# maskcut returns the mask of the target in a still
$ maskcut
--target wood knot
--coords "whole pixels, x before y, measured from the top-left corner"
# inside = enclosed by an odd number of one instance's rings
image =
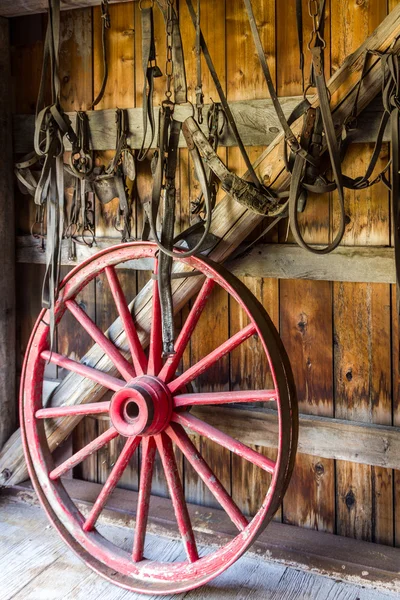
[[[349,215],[346,215],[345,218],[345,222],[346,226],[350,224],[351,223],[351,219]]]
[[[297,326],[298,329],[303,335],[306,331],[308,322],[307,317],[305,314],[301,314],[298,321]]]
[[[351,510],[354,506],[356,502],[356,499],[354,494],[352,490],[351,490],[346,494],[345,498],[345,502],[348,509]]]
[[[323,475],[325,471],[324,467],[322,463],[317,463],[316,465],[315,463],[314,469],[317,476],[321,476]]]
[[[5,484],[11,477],[12,473],[10,469],[6,468],[1,472],[1,479]]]
[[[353,377],[352,370],[351,368],[347,371],[345,376],[348,382],[351,382]]]

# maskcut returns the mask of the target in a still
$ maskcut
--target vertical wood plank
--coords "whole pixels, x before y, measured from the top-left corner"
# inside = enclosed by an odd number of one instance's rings
[[[36,106],[36,100],[39,86],[43,51],[43,42],[45,34],[45,22],[42,14],[28,17],[21,17],[10,20],[11,65],[13,88],[13,112],[24,114],[34,114]],[[39,282],[43,281],[44,273],[44,265],[16,264],[16,271],[17,287],[16,291],[17,339],[17,370],[20,372],[26,347],[34,324],[41,308],[41,291]],[[15,217],[17,233],[29,234],[31,225],[34,219],[35,210],[32,198],[22,194],[15,185]],[[19,282],[23,282],[23,288]]]
[[[332,398],[333,394],[332,381],[332,313],[331,287],[330,282],[293,281],[280,281],[280,301],[281,337],[291,360],[296,384],[300,412],[326,416],[333,416]],[[298,454],[292,479],[283,503],[285,522],[325,531],[333,531],[335,510],[334,503],[334,464],[332,460]]]
[[[89,8],[63,12],[61,16],[60,51],[60,74],[61,88],[60,95],[63,108],[68,111],[87,110],[90,106],[93,94],[92,45],[92,10]],[[76,360],[80,360],[92,345],[93,341],[83,328],[78,324],[73,316],[67,311],[57,329],[57,351]],[[84,418],[78,425],[72,434],[70,442],[71,446],[70,451],[75,452],[97,437],[97,421],[92,418]],[[91,318],[95,320],[95,282],[91,281],[80,293],[77,299],[81,306]],[[96,455],[86,460],[72,472],[75,477],[92,481],[96,481]],[[62,267],[60,276],[65,277],[71,269],[67,267]],[[67,197],[71,198],[72,190],[66,190]],[[63,373],[59,371],[59,376],[62,377]]]
[[[13,169],[11,99],[9,91],[11,83],[9,23],[7,19],[0,18],[0,146],[1,150],[0,171],[1,184],[0,195],[0,238],[2,242],[2,275],[0,279],[0,407],[1,414],[0,423],[0,450],[16,428],[17,418],[16,372],[16,300],[15,245],[15,215],[12,174]]]
[[[190,352],[190,363],[194,363],[227,339],[229,334],[227,294],[218,288],[212,294],[191,341]],[[225,17],[226,5],[225,0],[216,3],[211,0],[203,0],[201,7],[201,27],[223,88],[226,89],[226,30]],[[205,439],[193,438],[193,441],[217,476],[229,492],[231,485],[230,452],[212,442]],[[180,21],[182,25],[182,34],[186,61],[189,99],[195,101],[196,74],[195,33],[185,2],[180,2]],[[229,389],[229,359],[224,358],[194,382],[195,388],[203,391]],[[198,477],[190,465],[185,462],[185,492],[188,500],[211,506],[218,506],[214,498]],[[188,214],[184,204],[196,199],[199,192],[199,186],[194,174],[192,162],[188,158],[186,151],[181,151],[181,181],[186,185],[181,191],[182,195],[181,212],[186,219]],[[218,97],[208,69],[203,59],[203,90],[206,102],[211,98],[217,102]],[[226,155],[224,150],[221,155]]]
[[[369,284],[334,283],[334,323],[335,417],[385,424],[391,423],[390,324],[390,286]],[[393,544],[393,501],[392,472],[381,468],[338,462],[336,470],[337,484],[337,533],[388,544]],[[346,191],[346,211],[348,224],[344,240],[344,244],[389,244],[389,208],[388,195],[379,183],[373,188],[354,193]],[[332,47],[332,65],[335,70],[346,56],[358,46],[373,30],[386,15],[387,4],[386,0],[332,3],[332,38],[337,41]],[[343,166],[344,171],[352,176],[364,171],[373,148],[367,145],[350,150]],[[334,204],[334,222],[337,223],[337,212]],[[378,168],[383,166],[385,159],[383,155]]]
[[[306,413],[333,416],[332,331],[332,311],[331,284],[327,282],[295,281],[280,281],[280,314],[281,336],[293,368],[300,410]],[[285,522],[325,531],[333,531],[335,518],[334,495],[334,463],[330,460],[298,454],[292,479],[283,503],[283,518]],[[277,3],[277,25],[278,91],[281,95],[302,93],[302,86],[296,25],[295,4]],[[299,219],[303,236],[307,241],[326,242],[329,238],[329,225],[330,219],[329,196],[309,195],[305,211]],[[310,69],[310,54],[307,49],[312,23],[307,10],[307,3],[303,3],[303,12],[305,64],[305,80],[307,86]],[[325,68],[329,73],[330,59],[330,2],[326,4],[325,36],[327,43]],[[287,222],[281,225],[281,239],[286,242]],[[293,241],[290,233],[287,240]]]
[[[96,109],[127,108],[134,106],[135,96],[135,40],[134,3],[110,5],[109,9],[110,13],[111,27],[107,34],[109,77],[102,101],[97,105]],[[117,310],[105,275],[101,274],[96,280],[96,323],[104,332],[117,316]],[[93,12],[93,68],[94,96],[96,96],[101,86],[103,78],[103,60],[100,7],[94,7]],[[105,205],[96,201],[96,236],[120,237],[114,226],[114,220],[118,210],[119,200],[115,199]],[[124,440],[119,436],[98,453],[97,472],[97,480],[102,483],[106,480],[124,444]],[[137,490],[138,480],[138,452],[136,452],[119,483],[119,486]],[[118,270],[118,277],[128,302],[135,297],[137,289],[135,273],[124,270]],[[98,153],[97,160],[107,163],[116,150],[110,148],[110,152]],[[105,419],[97,422],[99,435],[111,425]]]
[[[268,97],[268,91],[253,41],[247,16],[242,0],[236,0],[227,3],[226,18],[227,94],[229,101],[235,101]],[[252,338],[231,354],[230,365],[230,381],[231,389],[259,389],[269,385],[270,375],[261,365],[265,365],[265,358],[261,356],[262,350],[257,339]],[[240,508],[247,514],[254,514],[261,506],[271,479],[254,466],[232,454],[232,496]],[[254,4],[255,16],[273,79],[275,79],[276,63],[275,0],[264,0]],[[277,328],[279,321],[279,299],[278,284],[277,280],[245,278],[244,282],[267,309]],[[230,332],[234,333],[247,323],[247,319],[236,303],[232,301],[229,306]],[[230,148],[227,152],[228,165],[231,170],[238,173],[245,170],[243,158],[237,148]],[[256,450],[274,459],[276,455],[275,449],[251,446]],[[256,147],[247,149],[251,162],[255,160],[264,149]],[[281,519],[280,510],[275,517]]]

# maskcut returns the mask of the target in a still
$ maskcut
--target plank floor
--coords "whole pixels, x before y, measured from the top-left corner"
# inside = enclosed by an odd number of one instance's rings
[[[7,498],[0,498],[0,600],[99,600],[103,599],[112,600],[144,598],[154,598],[127,592],[109,583],[90,571],[67,547],[48,523],[41,508]],[[257,599],[280,600],[374,600],[396,598],[397,594],[372,590],[332,580],[322,576],[275,564],[271,564],[264,560],[251,557],[244,557],[229,570],[209,585],[198,590],[170,598],[184,598],[188,600],[225,599],[234,600]],[[181,543],[150,535],[147,544],[146,553],[153,558],[161,557],[165,560],[184,560]],[[103,533],[110,539],[128,547],[131,542],[129,530],[115,526],[102,526]]]

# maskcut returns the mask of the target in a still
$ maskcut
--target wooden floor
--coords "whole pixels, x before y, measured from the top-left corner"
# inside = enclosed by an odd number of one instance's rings
[[[68,599],[81,600],[106,600],[149,598],[119,589],[90,571],[65,545],[48,523],[42,509],[8,497],[0,497],[0,600],[63,600]],[[179,598],[203,600],[207,599],[320,600],[375,600],[400,597],[395,593],[378,591],[330,579],[322,576],[269,562],[263,559],[248,556],[243,558],[211,584],[198,590],[174,598]],[[181,543],[156,536],[149,536],[147,551],[175,561],[182,554]],[[104,525],[105,533],[109,538],[126,544],[130,543],[128,528]]]

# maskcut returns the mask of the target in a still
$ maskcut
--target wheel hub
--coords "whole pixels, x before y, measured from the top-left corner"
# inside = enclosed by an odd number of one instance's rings
[[[160,380],[152,376],[145,375],[136,378],[130,382],[123,388],[114,394],[111,403],[110,414],[111,420],[116,430],[124,437],[155,435],[162,432],[168,425],[172,415],[173,406],[171,393],[166,385]]]

